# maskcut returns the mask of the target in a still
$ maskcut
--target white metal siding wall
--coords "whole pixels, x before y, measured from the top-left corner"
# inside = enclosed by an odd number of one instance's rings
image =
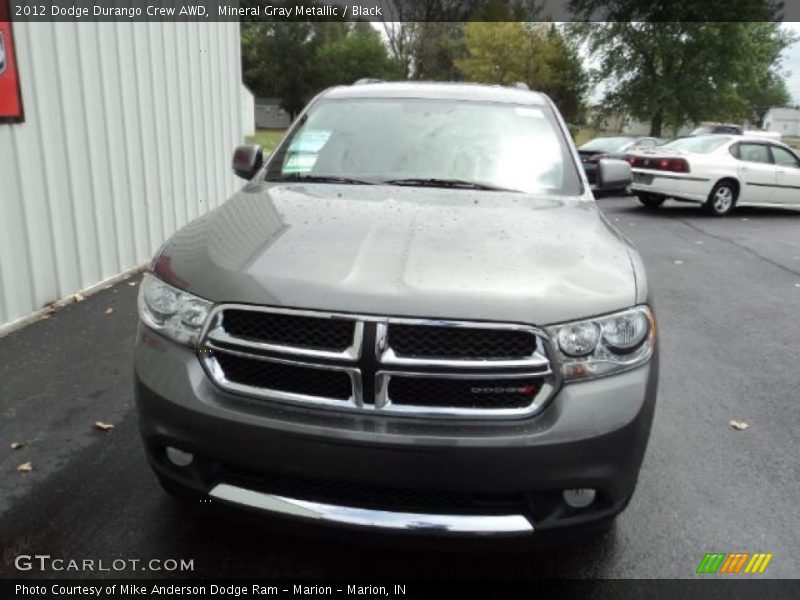
[[[255,125],[255,98],[252,92],[243,84],[241,84],[242,120],[242,132],[243,136],[253,136],[256,130]]]
[[[240,43],[238,23],[17,23],[14,28],[26,121],[17,125],[0,124],[0,325],[19,319],[39,308],[149,260],[165,238],[187,222],[223,202],[238,186],[229,168],[231,152],[242,138]]]

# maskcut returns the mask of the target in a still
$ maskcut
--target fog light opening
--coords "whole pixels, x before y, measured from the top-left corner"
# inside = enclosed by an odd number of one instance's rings
[[[563,490],[563,498],[566,504],[572,508],[579,509],[585,508],[594,502],[596,495],[596,490],[591,488],[578,488],[574,489]]]
[[[193,460],[193,454],[188,452],[183,451],[173,447],[169,446],[166,449],[166,455],[169,461],[176,466],[181,467],[189,466]]]

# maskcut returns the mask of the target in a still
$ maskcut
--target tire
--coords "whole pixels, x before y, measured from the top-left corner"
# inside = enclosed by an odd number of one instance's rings
[[[705,209],[709,214],[720,217],[729,215],[734,210],[738,196],[738,187],[732,181],[720,181],[713,188],[704,206]]]
[[[657,208],[663,204],[666,199],[664,197],[651,194],[643,193],[638,193],[637,197],[640,203],[645,207],[649,209]]]

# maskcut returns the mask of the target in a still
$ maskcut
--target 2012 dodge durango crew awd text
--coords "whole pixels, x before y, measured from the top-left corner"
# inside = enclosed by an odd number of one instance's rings
[[[605,525],[625,508],[634,491],[650,431],[658,378],[656,325],[640,255],[599,213],[563,120],[548,97],[516,87],[369,82],[326,90],[309,103],[270,158],[251,145],[236,149],[233,170],[250,181],[232,199],[181,229],[160,248],[141,284],[135,368],[136,397],[143,440],[152,466],[167,491],[269,515],[326,525],[433,535],[525,536]],[[603,160],[598,164],[598,188],[617,189],[630,183],[630,167],[625,161]]]

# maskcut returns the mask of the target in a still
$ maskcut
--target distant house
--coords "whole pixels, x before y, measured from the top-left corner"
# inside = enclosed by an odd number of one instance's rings
[[[640,121],[635,119],[629,115],[625,114],[604,111],[598,107],[594,107],[589,110],[588,117],[590,123],[597,129],[608,132],[613,132],[633,136],[649,136],[650,128],[650,122]],[[688,135],[694,129],[694,125],[688,124],[679,128],[677,131],[665,126],[662,132],[663,137]]]
[[[768,131],[777,132],[784,136],[800,136],[800,108],[770,108],[764,118],[763,128]]]
[[[286,129],[291,123],[291,117],[285,110],[281,108],[278,98],[257,98],[255,102],[255,120],[256,128],[261,129]]]

